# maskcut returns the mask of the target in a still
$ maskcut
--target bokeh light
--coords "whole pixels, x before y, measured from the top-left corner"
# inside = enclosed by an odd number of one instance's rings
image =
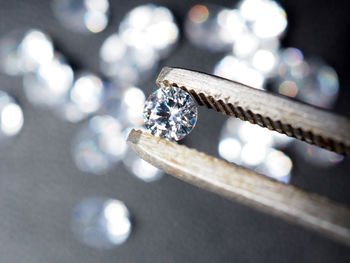
[[[90,197],[82,200],[73,208],[71,225],[72,231],[79,240],[86,245],[96,249],[110,249],[125,242],[131,233],[132,225],[129,211],[123,202],[115,199],[94,197]]]

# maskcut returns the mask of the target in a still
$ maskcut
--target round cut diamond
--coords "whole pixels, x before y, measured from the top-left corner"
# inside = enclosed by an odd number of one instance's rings
[[[144,111],[145,126],[154,135],[173,140],[179,140],[186,136],[193,128],[197,120],[198,112],[197,107],[190,94],[179,88],[174,86],[166,85],[166,86],[157,90],[149,96],[145,104]]]

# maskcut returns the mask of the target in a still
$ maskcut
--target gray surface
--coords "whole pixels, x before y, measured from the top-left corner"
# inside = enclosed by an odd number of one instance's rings
[[[49,112],[35,108],[24,99],[20,79],[0,75],[1,88],[16,96],[23,107],[25,120],[23,132],[10,145],[0,147],[0,262],[10,263],[19,262],[33,263],[42,262],[244,262],[350,262],[350,249],[303,229],[229,201],[189,185],[169,176],[155,183],[146,184],[129,175],[123,167],[118,167],[106,176],[95,176],[79,172],[75,167],[70,154],[70,140],[79,125],[67,124],[57,119]],[[319,55],[335,67],[340,77],[342,89],[336,111],[350,117],[350,77],[347,66],[350,55],[348,33],[350,23],[346,3],[323,1],[309,1],[291,1],[284,4],[290,17],[290,29],[285,40],[286,45],[299,47],[308,55]],[[120,20],[125,12],[142,1],[112,1],[113,21],[106,31],[96,36],[82,36],[62,28],[52,17],[49,5],[50,1],[28,0],[20,2],[1,0],[0,5],[0,34],[26,25],[42,28],[52,35],[58,47],[75,65],[98,71],[98,48],[107,35],[115,31]],[[129,240],[118,248],[108,251],[97,251],[81,244],[72,236],[69,225],[72,207],[84,196],[111,196],[123,200],[131,210],[135,220],[135,226]],[[350,163],[348,159],[336,167],[329,169],[316,168],[303,162],[300,157],[294,156],[296,162],[292,183],[307,190],[313,191],[345,203],[350,204]],[[185,143],[215,156],[219,130],[211,123],[220,124],[226,119],[217,113],[201,108],[198,125]],[[166,65],[186,67],[209,72],[221,54],[209,54],[192,46],[183,40],[175,52],[162,64]],[[195,1],[163,1],[180,19]],[[153,80],[141,86],[148,93],[154,88]]]

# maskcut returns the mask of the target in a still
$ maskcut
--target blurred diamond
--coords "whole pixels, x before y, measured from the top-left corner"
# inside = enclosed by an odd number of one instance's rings
[[[0,90],[0,142],[7,138],[17,135],[21,131],[23,124],[23,113],[21,107],[16,103],[14,99],[5,92]]]
[[[229,51],[234,41],[239,35],[247,30],[245,22],[241,16],[239,11],[225,8],[215,5],[209,5],[199,4],[192,7],[187,15],[185,23],[185,30],[187,38],[194,44],[200,47],[213,51]]]
[[[91,118],[86,125],[83,126],[76,135],[73,141],[73,157],[79,169],[86,172],[97,174],[103,174],[109,171],[116,163],[122,159],[127,148],[126,145],[125,135],[123,133],[122,126],[117,119],[107,115],[98,115]]]
[[[134,151],[129,148],[128,149],[124,158],[123,157],[123,162],[126,168],[135,176],[143,181],[148,182],[152,182],[157,180],[161,178],[163,175],[162,171],[140,158]]]
[[[116,87],[112,85],[107,91],[105,97],[102,107],[100,111],[102,114],[106,114],[111,116],[117,119],[121,124],[123,128],[127,128],[133,126],[139,126],[143,125],[143,110],[145,101],[145,97],[144,92],[140,89],[136,87],[132,86],[127,88],[121,89]]]
[[[77,32],[86,33],[96,33],[100,32],[104,30],[108,23],[109,9],[109,4],[108,0],[53,0],[52,5],[53,10],[55,15],[62,24],[69,29]]]
[[[0,41],[0,71],[10,75],[17,75],[36,70],[41,64],[48,63],[53,57],[53,46],[51,38],[43,32],[36,29],[30,29],[26,31],[21,30],[12,32],[4,36]]]
[[[41,64],[36,72],[25,74],[23,80],[23,85],[25,93],[27,97],[30,102],[36,105],[51,107],[55,106],[62,103],[66,97],[68,92],[72,85],[73,81],[73,72],[71,67],[66,63],[64,58],[60,54],[55,54],[55,57],[51,60]]]
[[[294,147],[295,150],[303,157],[306,162],[316,166],[323,167],[328,167],[333,166],[343,161],[344,160],[344,156],[313,145],[300,141],[295,140]]]
[[[277,37],[282,35],[286,29],[288,23],[287,16],[285,11],[276,1],[268,0],[243,0],[239,5],[239,9],[242,15],[248,22],[249,27],[256,36],[262,38],[270,38]]]
[[[277,180],[284,182],[288,182],[292,165],[290,158],[283,153],[273,148],[274,147],[283,147],[290,143],[292,139],[288,137],[250,123],[236,119],[228,119],[222,129],[220,140],[218,146],[218,152],[220,156],[230,162],[232,162],[257,171]]]
[[[190,94],[179,88],[174,86],[166,85],[166,86],[157,90],[150,95],[146,101],[144,108],[144,115],[145,127],[154,135],[172,140],[180,140],[190,133],[196,124],[198,113],[197,107]]]
[[[246,61],[240,60],[230,55],[226,55],[215,65],[214,72],[215,75],[229,79],[234,81],[239,82],[257,89],[263,89],[264,87],[265,77],[261,72],[249,65]]]
[[[272,80],[273,89],[281,94],[291,97],[294,97],[302,101],[324,108],[331,108],[334,104],[338,96],[339,90],[339,80],[336,71],[331,67],[320,60],[314,60],[305,61],[303,55],[300,50],[293,48],[286,48],[281,55],[281,60],[278,66],[278,77]]]
[[[128,238],[132,229],[132,225],[129,212],[124,203],[116,199],[100,198],[94,198],[90,197],[84,199],[74,207],[72,214],[72,221],[71,223],[72,231],[81,242],[91,247],[98,249],[110,249],[125,242]]]
[[[150,77],[157,67],[158,59],[157,55],[153,47],[146,43],[142,43],[142,45],[134,46],[128,45],[120,38],[118,34],[113,34],[105,40],[100,50],[101,68],[104,74],[112,78],[117,85],[124,86],[129,86],[140,82]]]
[[[131,46],[134,46],[142,49],[142,47],[145,43],[154,48],[159,52],[161,57],[166,56],[171,50],[179,37],[179,30],[174,20],[174,18],[171,12],[168,8],[151,4],[147,4],[136,7],[129,12],[122,21],[119,27],[119,33],[124,42]]]
[[[90,114],[94,113],[100,109],[105,93],[105,83],[99,77],[92,73],[82,72],[77,74],[78,76],[68,94],[63,104],[58,106],[56,112],[62,117],[67,120],[71,122],[77,122],[85,118]]]
[[[52,41],[50,37],[44,33],[36,29],[32,29],[27,31],[24,37],[19,46],[19,50],[18,50],[21,61],[22,70],[25,72],[37,70],[41,65],[49,63],[54,57],[54,49]]]

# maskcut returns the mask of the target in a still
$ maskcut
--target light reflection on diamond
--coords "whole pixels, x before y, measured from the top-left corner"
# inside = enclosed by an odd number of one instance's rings
[[[112,78],[116,84],[123,86],[129,86],[140,82],[148,78],[154,72],[157,67],[158,57],[153,47],[145,43],[137,47],[128,45],[120,38],[118,34],[113,34],[105,40],[100,50],[100,63],[103,73]]]
[[[163,176],[163,172],[147,162],[140,158],[134,151],[129,148],[128,149],[124,158],[123,157],[123,162],[126,168],[135,176],[143,181],[147,182],[151,182],[155,181],[159,179]]]
[[[110,249],[125,242],[131,233],[132,225],[129,211],[123,202],[115,199],[91,197],[84,199],[73,208],[71,225],[72,231],[80,242],[97,249]]]
[[[172,140],[180,140],[190,133],[196,123],[198,114],[198,110],[196,105],[190,94],[179,88],[174,86],[167,85],[157,90],[150,95],[146,101],[144,108],[144,115],[145,127],[154,135]]]
[[[109,4],[108,0],[53,0],[52,5],[53,10],[55,15],[62,24],[69,29],[77,32],[86,33],[98,33],[104,30],[108,23],[109,9]]]
[[[71,122],[77,122],[85,118],[89,115],[98,111],[102,104],[105,93],[105,85],[101,78],[92,73],[84,72],[79,72],[77,77],[65,100],[62,105],[59,105],[56,112],[58,115]]]
[[[98,115],[91,118],[86,125],[83,126],[76,135],[73,141],[73,148],[72,150],[74,159],[79,169],[83,171],[98,174],[103,174],[109,171],[116,163],[122,159],[127,148],[122,126],[117,119],[107,115]]]
[[[236,119],[228,119],[222,129],[220,140],[218,146],[218,152],[220,156],[228,161],[236,163],[257,171],[277,180],[284,182],[288,182],[290,177],[290,172],[292,168],[291,159],[281,152],[274,149],[273,147],[284,147],[289,144],[292,140],[291,138],[246,122]],[[277,167],[273,167],[274,164]]]
[[[47,62],[41,65],[36,72],[25,74],[23,78],[23,87],[26,95],[29,101],[34,104],[41,106],[52,107],[62,103],[67,95],[68,91],[73,83],[73,71],[71,67],[66,63],[64,58],[59,54],[55,54],[53,60]]]
[[[23,124],[23,113],[21,107],[15,102],[13,98],[3,91],[0,91],[0,140],[11,137],[17,135],[21,131]]]
[[[173,48],[179,37],[179,30],[174,20],[174,18],[171,12],[168,8],[151,4],[145,4],[137,7],[128,12],[120,24],[119,29],[119,34],[126,44],[139,48],[146,43],[155,49],[163,57],[167,55],[171,50]]]
[[[234,81],[240,82],[251,87],[259,89],[263,89],[264,85],[265,79],[264,75],[259,71],[250,66],[249,64],[230,55],[227,55],[218,62],[215,66],[214,70],[214,74]]]
[[[207,49],[211,51],[229,51],[236,37],[247,30],[245,23],[238,10],[224,8],[220,6],[209,4],[207,5],[199,4],[192,7],[187,15],[185,23],[185,32],[187,37],[191,42],[199,47]]]

